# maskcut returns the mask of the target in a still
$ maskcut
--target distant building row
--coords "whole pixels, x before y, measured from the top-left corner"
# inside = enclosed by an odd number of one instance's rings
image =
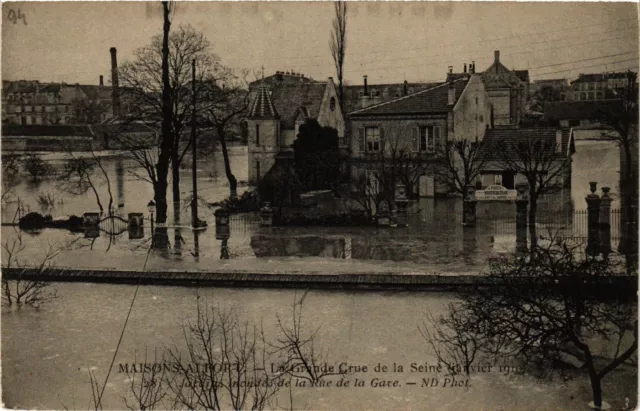
[[[111,86],[104,86],[104,77],[100,75],[98,85],[89,85],[58,83],[41,83],[37,81],[3,81],[2,88],[2,123],[24,125],[89,124],[103,123],[121,115],[120,99],[118,86],[116,48],[110,48],[112,71]]]
[[[577,79],[570,82],[566,79],[553,79],[537,80],[532,83],[530,89],[532,98],[535,99],[536,93],[541,93],[544,89],[553,90],[553,100],[564,101],[580,101],[610,99],[615,97],[619,90],[624,89],[628,86],[629,82],[626,72],[612,72],[610,73],[580,74]]]

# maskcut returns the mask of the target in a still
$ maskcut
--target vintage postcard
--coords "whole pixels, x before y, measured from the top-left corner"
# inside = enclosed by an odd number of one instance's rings
[[[8,409],[404,410],[634,410],[638,401],[638,3],[588,2],[124,2],[6,2],[2,4],[1,252],[2,404]]]

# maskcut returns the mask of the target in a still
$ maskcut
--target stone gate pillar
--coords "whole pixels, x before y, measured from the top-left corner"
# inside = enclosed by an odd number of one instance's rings
[[[587,203],[588,213],[588,235],[586,251],[587,255],[594,256],[599,253],[599,240],[600,228],[599,226],[601,198],[595,193],[597,186],[597,182],[589,182],[591,193],[586,196],[585,199]]]
[[[476,207],[477,203],[476,196],[476,188],[473,184],[469,184],[465,186],[465,193],[463,201],[463,227],[476,227]]]
[[[610,187],[602,187],[602,192],[599,217],[600,239],[599,243],[600,247],[600,251],[606,258],[611,252],[611,205],[612,199],[609,195]]]

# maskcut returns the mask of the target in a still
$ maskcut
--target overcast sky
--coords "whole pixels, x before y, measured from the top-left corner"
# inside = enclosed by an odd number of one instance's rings
[[[449,64],[461,72],[463,63],[475,60],[478,72],[492,63],[494,50],[500,50],[503,63],[509,68],[529,69],[532,79],[574,77],[583,72],[611,71],[638,68],[638,12],[636,3],[447,3],[383,3],[349,2],[348,9],[345,78],[350,84],[359,84],[364,74],[368,74],[370,83],[413,81],[442,81]],[[109,79],[110,65],[109,47],[117,47],[119,63],[132,58],[135,49],[150,42],[151,37],[162,32],[161,4],[157,3],[102,2],[44,3],[18,3],[3,3],[2,40],[2,77],[9,80],[28,79],[97,85],[100,73]],[[264,3],[199,3],[180,3],[173,25],[191,24],[204,33],[226,66],[259,70],[264,64],[266,76],[278,70],[293,70],[318,79],[334,76],[335,70],[328,46],[334,9],[331,3],[274,2]],[[26,17],[27,26],[21,21],[14,23],[7,17],[18,10]]]

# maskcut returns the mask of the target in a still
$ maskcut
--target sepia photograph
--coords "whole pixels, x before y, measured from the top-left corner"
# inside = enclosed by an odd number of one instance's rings
[[[1,407],[35,410],[635,410],[638,406],[638,202],[639,176],[638,117],[639,19],[637,2],[325,1],[34,1],[2,3],[0,178]]]

